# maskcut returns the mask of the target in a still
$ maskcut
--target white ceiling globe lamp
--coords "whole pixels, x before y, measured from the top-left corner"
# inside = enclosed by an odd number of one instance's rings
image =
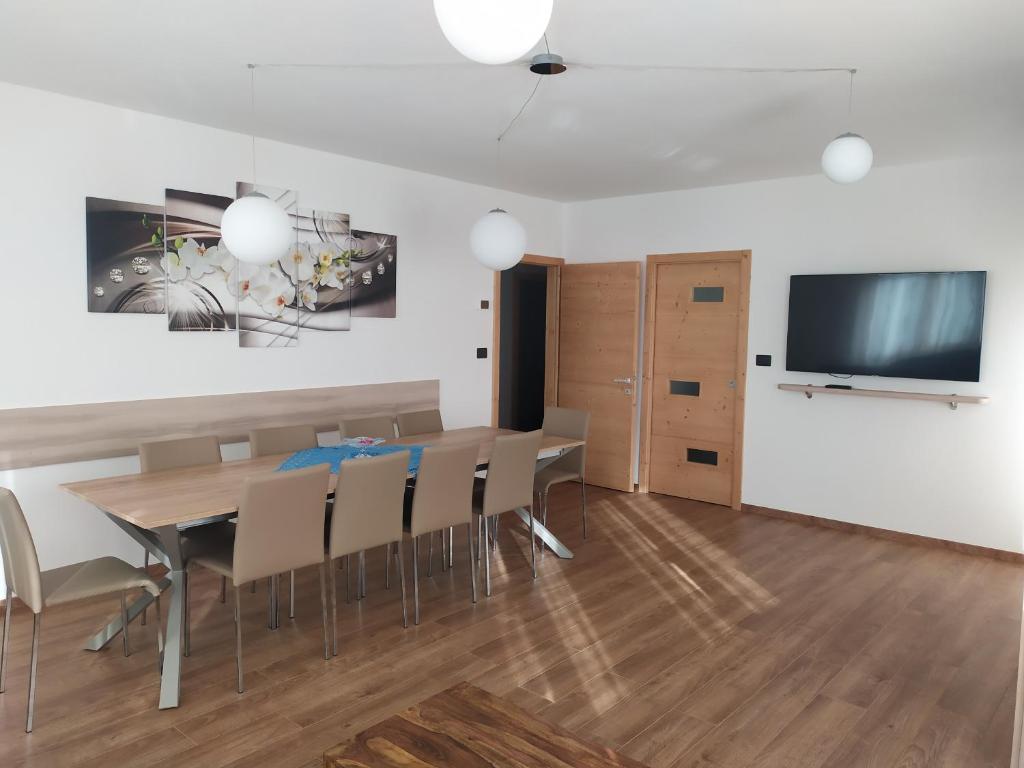
[[[823,153],[821,160],[822,170],[829,179],[836,183],[847,184],[858,182],[864,178],[871,169],[873,162],[873,151],[869,143],[862,136],[848,131],[837,137],[828,144]],[[849,70],[850,78],[848,112],[848,119],[852,118],[853,88],[853,81],[856,69]]]
[[[522,57],[536,45],[547,29],[553,11],[553,0],[434,0],[434,10],[441,29],[450,44],[464,56],[480,63],[492,65],[506,64]]]
[[[228,251],[239,261],[257,265],[269,265],[284,257],[296,239],[290,216],[277,204],[261,193],[254,191],[234,201],[224,212],[221,223],[221,236]],[[255,126],[255,86],[254,81],[255,65],[249,64],[253,124]],[[255,133],[252,134],[252,144],[253,186],[256,182],[255,145]]]
[[[475,258],[484,266],[495,271],[502,271],[513,267],[521,261],[525,253],[527,236],[524,227],[517,219],[501,208],[495,208],[476,222],[470,232],[470,246]]]

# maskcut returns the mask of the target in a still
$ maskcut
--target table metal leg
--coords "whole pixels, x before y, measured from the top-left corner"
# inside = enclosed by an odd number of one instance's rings
[[[534,519],[533,524],[534,533],[538,537],[559,557],[565,559],[573,559],[573,553],[540,522]],[[531,515],[525,508],[517,508],[514,511],[520,518],[528,528],[531,522]]]

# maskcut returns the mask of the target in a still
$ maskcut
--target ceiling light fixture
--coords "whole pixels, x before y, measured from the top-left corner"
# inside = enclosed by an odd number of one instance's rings
[[[553,0],[434,0],[435,14],[442,31],[452,46],[467,58],[484,64],[495,65],[508,63],[522,57],[534,47],[547,29],[553,10]]]
[[[224,212],[221,223],[221,235],[227,249],[239,261],[259,265],[269,265],[285,256],[295,239],[294,229],[288,214],[277,204],[259,192],[251,192],[233,202]],[[249,64],[252,120],[252,174],[254,187],[256,182],[255,129],[255,64]]]
[[[477,261],[484,266],[495,271],[502,271],[513,267],[521,261],[525,253],[527,237],[525,229],[519,221],[502,208],[496,206],[475,223],[470,232],[470,248]],[[532,91],[522,106],[496,140],[496,166],[499,188],[501,185],[501,143],[526,109],[535,95],[544,76],[538,76]]]
[[[826,146],[821,159],[821,166],[826,176],[834,182],[845,184],[854,183],[863,179],[871,169],[873,162],[873,151],[869,143],[860,135],[850,132],[846,132],[837,137]],[[852,120],[853,84],[856,69],[849,69],[848,122]]]

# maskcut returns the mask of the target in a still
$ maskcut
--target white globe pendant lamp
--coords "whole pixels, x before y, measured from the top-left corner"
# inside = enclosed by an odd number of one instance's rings
[[[824,150],[821,161],[822,168],[826,176],[836,183],[847,184],[859,181],[865,177],[871,169],[873,162],[873,151],[869,143],[860,135],[852,133],[844,133],[830,142]]]
[[[495,208],[476,222],[470,233],[470,246],[475,259],[484,266],[495,271],[502,271],[513,267],[522,260],[526,247],[526,231],[519,221],[501,208]]]
[[[547,29],[553,11],[553,0],[434,0],[435,14],[443,33],[454,48],[471,60],[490,65],[505,64],[520,58],[536,45]]]
[[[873,151],[869,143],[860,135],[850,132],[846,132],[835,138],[826,146],[821,159],[821,167],[826,176],[835,183],[848,184],[860,181],[869,173],[873,164]],[[850,76],[848,111],[848,120],[852,119],[853,81],[857,69],[850,69]]]
[[[252,192],[234,201],[224,212],[221,223],[221,235],[227,249],[236,259],[250,264],[269,265],[284,257],[296,239],[290,217],[278,204],[259,192]]]
[[[228,251],[239,261],[257,265],[269,265],[284,257],[295,240],[293,225],[289,215],[278,205],[265,195],[254,191],[234,201],[224,212],[221,223],[221,236]],[[255,124],[255,85],[254,81],[255,65],[250,64],[250,81],[253,124]],[[253,185],[255,186],[255,134],[252,136],[252,147]]]

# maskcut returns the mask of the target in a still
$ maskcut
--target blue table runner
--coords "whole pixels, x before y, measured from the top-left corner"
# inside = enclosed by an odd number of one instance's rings
[[[417,473],[424,446],[414,445],[342,445],[307,449],[296,452],[278,467],[278,471],[287,471],[322,464],[330,465],[332,475],[338,473],[341,462],[364,457],[387,455],[402,451],[410,451],[409,472],[413,474]]]

